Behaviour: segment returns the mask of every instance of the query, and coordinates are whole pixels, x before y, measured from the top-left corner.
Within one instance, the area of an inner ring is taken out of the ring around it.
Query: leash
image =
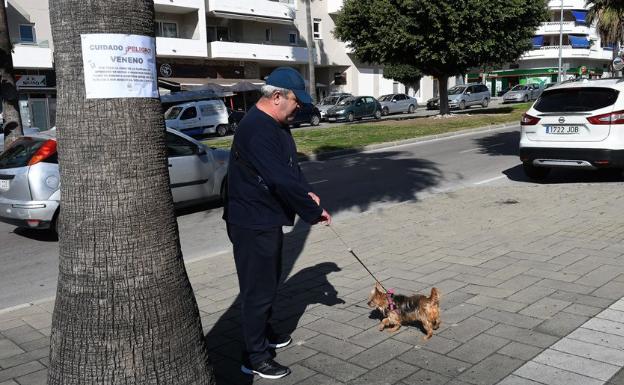
[[[328,226],[334,233],[347,249],[356,259],[366,270],[374,279],[386,292],[386,293],[390,293],[389,292],[374,275],[360,259],[355,253],[353,250],[343,239],[330,224]]]

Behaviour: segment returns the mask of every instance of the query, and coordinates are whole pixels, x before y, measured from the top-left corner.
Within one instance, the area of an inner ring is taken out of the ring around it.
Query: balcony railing
[[[165,37],[156,37],[156,52],[158,56],[175,57],[200,57],[205,58],[207,55],[207,48],[204,40],[197,39],[169,38]]]
[[[590,30],[587,26],[582,24],[578,24],[573,21],[563,21],[563,28],[562,32],[566,34],[570,33],[575,34],[579,34],[586,35],[590,34]],[[560,30],[560,21],[555,21],[553,22],[547,22],[542,24],[536,31],[536,35],[546,35],[559,34]]]
[[[296,16],[294,5],[289,3],[265,0],[208,0],[208,7],[207,12],[215,16],[237,19],[260,20],[268,22],[283,23],[293,23]]]
[[[562,45],[562,57],[567,58],[575,58],[579,57],[600,60],[612,60],[612,52],[609,50],[604,50],[600,47],[594,46],[590,48],[574,48],[570,45]],[[520,58],[524,60],[537,59],[551,59],[559,57],[559,45],[553,45],[551,46],[545,46],[528,51]]]
[[[584,0],[564,0],[563,4],[563,8],[566,9],[586,9],[586,1]],[[555,9],[553,10],[561,9],[561,0],[550,0],[548,4],[548,6],[551,10]]]
[[[308,52],[306,47],[282,45],[261,44],[219,41],[208,42],[208,57],[214,59],[245,60],[282,62],[295,63],[306,63]]]
[[[53,68],[53,54],[51,49],[48,44],[43,45],[35,45],[27,44],[29,45],[16,44],[13,49],[12,58],[14,67],[17,68],[48,69]]]

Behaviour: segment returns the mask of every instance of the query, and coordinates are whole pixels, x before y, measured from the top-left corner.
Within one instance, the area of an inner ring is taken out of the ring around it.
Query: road
[[[367,211],[378,210],[414,199],[425,199],[432,194],[451,191],[468,186],[486,186],[519,183],[529,183],[523,175],[517,155],[519,135],[519,127],[458,135],[451,137],[375,150],[329,160],[302,163],[302,169],[320,197],[324,206],[333,214],[335,222]],[[58,241],[48,233],[17,229],[7,224],[0,224],[0,242],[2,249],[0,260],[0,309],[51,297],[55,294],[58,258]],[[178,212],[178,220],[184,257],[188,261],[228,251],[230,247],[221,218],[222,209],[215,203]],[[622,181],[621,173],[590,173],[566,170],[556,170],[550,183]]]

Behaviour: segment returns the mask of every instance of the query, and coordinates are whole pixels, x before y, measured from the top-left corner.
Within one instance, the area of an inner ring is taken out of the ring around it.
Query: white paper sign
[[[138,98],[143,97],[158,98],[157,78],[155,60],[155,38],[146,36],[119,34],[81,34],[86,95],[86,99],[107,98]]]

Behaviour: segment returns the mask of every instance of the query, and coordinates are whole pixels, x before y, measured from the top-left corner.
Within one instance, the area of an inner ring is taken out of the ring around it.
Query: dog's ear
[[[433,287],[429,298],[431,302],[439,305],[440,293],[438,289],[434,287]]]
[[[376,282],[375,287],[376,291],[381,292],[379,293],[383,293],[384,292],[379,282]]]

